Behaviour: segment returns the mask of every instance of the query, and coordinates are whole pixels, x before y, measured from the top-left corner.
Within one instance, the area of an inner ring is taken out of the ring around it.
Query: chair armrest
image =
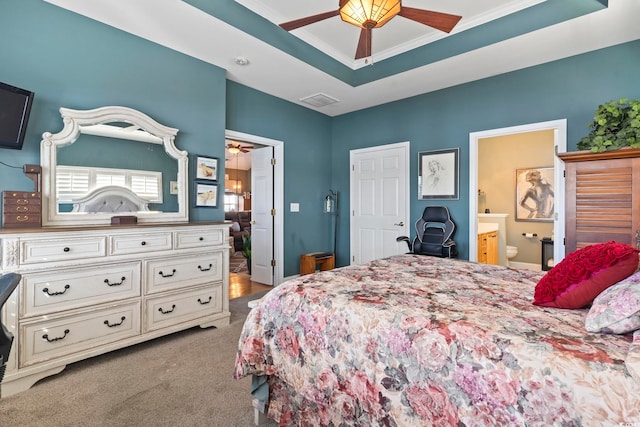
[[[412,251],[412,247],[411,242],[409,237],[405,236],[399,236],[396,238],[396,242],[401,242],[403,241],[407,243],[410,253]]]

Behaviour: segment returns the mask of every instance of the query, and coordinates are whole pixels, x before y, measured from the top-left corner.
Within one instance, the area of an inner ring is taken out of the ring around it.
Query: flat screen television
[[[0,148],[18,149],[22,149],[34,94],[33,92],[19,88],[0,82]]]

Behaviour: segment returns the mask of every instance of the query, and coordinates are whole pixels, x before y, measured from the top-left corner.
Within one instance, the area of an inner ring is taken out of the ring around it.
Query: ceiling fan
[[[462,17],[455,15],[415,8],[403,7],[400,0],[339,0],[339,9],[306,17],[280,24],[281,28],[289,31],[339,15],[343,21],[361,28],[360,37],[356,51],[355,60],[371,56],[371,37],[372,29],[380,27],[397,15],[448,33],[452,30]]]
[[[230,154],[237,154],[241,152],[244,153],[248,153],[250,149],[252,149],[255,147],[251,146],[243,146],[238,143],[230,143],[225,146]]]

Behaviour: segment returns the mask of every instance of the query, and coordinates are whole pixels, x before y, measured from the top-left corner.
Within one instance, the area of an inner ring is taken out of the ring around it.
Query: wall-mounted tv
[[[19,88],[0,82],[0,148],[21,149],[23,145],[28,120],[34,95],[33,92]]]

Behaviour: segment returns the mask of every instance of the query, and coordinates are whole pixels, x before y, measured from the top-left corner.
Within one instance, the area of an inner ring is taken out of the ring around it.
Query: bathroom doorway
[[[469,144],[470,149],[469,202],[469,259],[477,262],[478,219],[487,208],[491,214],[506,214],[513,233],[509,232],[508,227],[502,243],[502,255],[504,260],[505,245],[515,243],[515,248],[520,244],[525,251],[541,251],[540,239],[547,236],[537,235],[536,228],[552,235],[556,242],[564,242],[564,165],[554,153],[566,152],[566,119],[470,133]],[[517,172],[523,169],[544,168],[549,167],[545,172],[551,174],[554,185],[554,207],[552,217],[549,221],[515,221],[517,212]],[[502,166],[496,167],[494,162],[480,162],[484,142],[496,152],[496,160],[502,153],[507,157],[508,148],[512,149],[514,144],[528,144],[511,160],[502,158]],[[501,174],[498,179],[507,180],[500,189],[480,188],[479,177],[485,172],[484,168],[499,170]],[[526,150],[536,150],[536,137],[553,139],[551,143],[542,145],[544,151],[552,151],[539,158],[546,160],[537,160],[543,164],[536,164],[536,156],[522,154]],[[556,243],[554,247],[554,262],[559,262],[564,256],[564,245]],[[480,218],[484,222],[492,219]],[[546,222],[546,227],[539,227]],[[498,191],[505,194],[496,195]],[[512,241],[506,243],[507,237]],[[495,207],[490,206],[493,200]],[[504,147],[501,152],[498,147]]]

